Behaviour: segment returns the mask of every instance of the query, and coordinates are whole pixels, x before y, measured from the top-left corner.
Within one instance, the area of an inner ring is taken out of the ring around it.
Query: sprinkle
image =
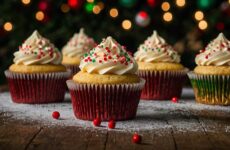
[[[112,59],[112,58],[109,54],[108,59]]]
[[[99,60],[99,63],[102,63],[102,60]]]
[[[205,58],[208,59],[208,55],[206,55]]]
[[[108,58],[104,57],[104,61],[107,61],[107,59]]]
[[[84,59],[85,62],[89,61],[87,60],[89,59]]]
[[[94,58],[92,61],[93,63],[97,61],[95,60]]]

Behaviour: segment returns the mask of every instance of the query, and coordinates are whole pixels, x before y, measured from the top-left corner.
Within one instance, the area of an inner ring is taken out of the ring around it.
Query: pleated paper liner
[[[108,120],[112,119],[117,120],[125,120],[132,119],[136,116],[137,108],[139,103],[141,91],[145,83],[145,79],[141,79],[139,83],[121,84],[106,85],[94,84],[84,84],[76,83],[72,80],[68,80],[67,83],[71,96],[73,108],[74,113],[77,118],[85,120],[92,120],[96,118],[100,118],[102,120]]]
[[[199,103],[214,105],[230,105],[230,76],[228,75],[207,75],[197,74],[191,71],[188,74],[189,77],[194,90],[195,96],[196,101]]]
[[[186,79],[187,79],[187,75],[188,69],[182,69],[184,70],[172,71],[156,71],[144,70],[140,70],[138,71],[138,75],[146,80],[146,83],[142,91],[141,95],[141,99],[148,100],[168,100],[174,97],[180,98],[182,91],[183,85]]]
[[[42,73],[35,73],[29,74],[21,73],[17,73],[6,70],[5,75],[8,81],[9,87],[9,89],[13,102],[18,103],[38,104],[45,103],[62,102],[64,99],[65,89],[66,85],[66,81],[69,77],[70,76],[70,72],[64,72]]]

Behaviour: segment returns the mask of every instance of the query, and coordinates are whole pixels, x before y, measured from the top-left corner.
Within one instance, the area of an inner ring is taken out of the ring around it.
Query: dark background
[[[230,39],[229,25],[230,26],[230,0],[86,0],[1,0],[0,3],[0,84],[5,83],[4,71],[12,64],[13,54],[27,37],[36,29],[45,37],[49,39],[60,49],[62,48],[72,35],[84,26],[86,33],[100,43],[101,39],[109,35],[113,36],[117,41],[126,46],[128,50],[135,52],[137,48],[146,38],[152,34],[153,30],[157,30],[161,36],[165,38],[167,42],[175,46],[175,48],[182,56],[182,64],[191,69],[195,67],[194,59],[195,55],[211,40],[217,36],[219,32],[223,32]],[[137,15],[144,19],[138,23],[143,24],[146,19],[146,13],[150,20],[149,24],[145,26],[138,25],[135,19]],[[130,29],[126,30],[122,27],[122,21],[129,19],[132,25]],[[168,22],[163,19],[163,14],[169,11],[173,16],[172,20]],[[198,10],[203,12],[204,16],[202,20],[195,19],[194,14]],[[116,8],[119,13],[116,18],[111,17],[109,12],[111,8]],[[162,3],[167,1],[170,5],[170,9],[166,11],[162,10]],[[203,20],[208,24],[207,28],[202,29],[197,25]],[[36,19],[36,13],[41,12],[44,16]],[[142,14],[138,14],[141,10]],[[181,4],[183,6],[177,6]]]

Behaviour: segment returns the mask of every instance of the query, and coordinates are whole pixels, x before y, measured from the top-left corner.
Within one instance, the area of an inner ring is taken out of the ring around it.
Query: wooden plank
[[[230,121],[229,119],[217,118],[213,119],[213,116],[210,120],[210,118],[206,118],[200,117],[199,120],[200,123],[204,129],[205,133],[208,137],[209,139],[216,149],[221,149],[225,150],[229,149],[230,145]]]
[[[175,149],[181,150],[188,149],[201,149],[206,150],[215,149],[213,145],[204,131],[200,123],[198,122],[196,117],[188,110],[174,110],[179,112],[173,112],[167,116],[167,123],[172,126],[172,135],[175,142]],[[187,127],[181,129],[181,125],[184,124],[183,128],[184,127]]]
[[[8,149],[6,150],[15,149],[26,149],[27,146],[29,141],[40,131],[40,127],[39,126],[27,123],[23,123],[19,121],[10,119],[12,120],[8,122],[9,121],[5,120],[3,125],[0,126],[0,148],[1,150]],[[1,120],[3,119],[0,119]]]
[[[93,150],[98,149],[102,150],[105,149],[107,142],[108,135],[108,131],[104,130],[100,130],[95,128],[93,129],[91,129],[89,133],[90,133],[90,138],[88,138],[88,141],[87,150]]]
[[[90,135],[88,130],[85,130],[81,128],[77,127],[44,127],[40,133],[36,136],[30,144],[28,148],[29,149],[42,149],[40,150],[47,149],[64,149],[69,150],[83,149],[87,149],[88,139]]]

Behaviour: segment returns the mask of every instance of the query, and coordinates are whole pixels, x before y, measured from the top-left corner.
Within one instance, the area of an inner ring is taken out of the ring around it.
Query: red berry
[[[177,97],[173,97],[172,100],[173,103],[177,103],[178,102],[178,98]]]
[[[133,143],[140,143],[141,141],[141,136],[136,133],[135,133],[132,138]]]
[[[52,117],[55,119],[59,119],[60,115],[61,114],[57,111],[55,111],[52,113]]]
[[[94,126],[100,126],[101,122],[102,121],[98,118],[94,119],[93,122]]]
[[[110,120],[108,123],[108,128],[113,129],[114,129],[116,124],[114,120]]]

